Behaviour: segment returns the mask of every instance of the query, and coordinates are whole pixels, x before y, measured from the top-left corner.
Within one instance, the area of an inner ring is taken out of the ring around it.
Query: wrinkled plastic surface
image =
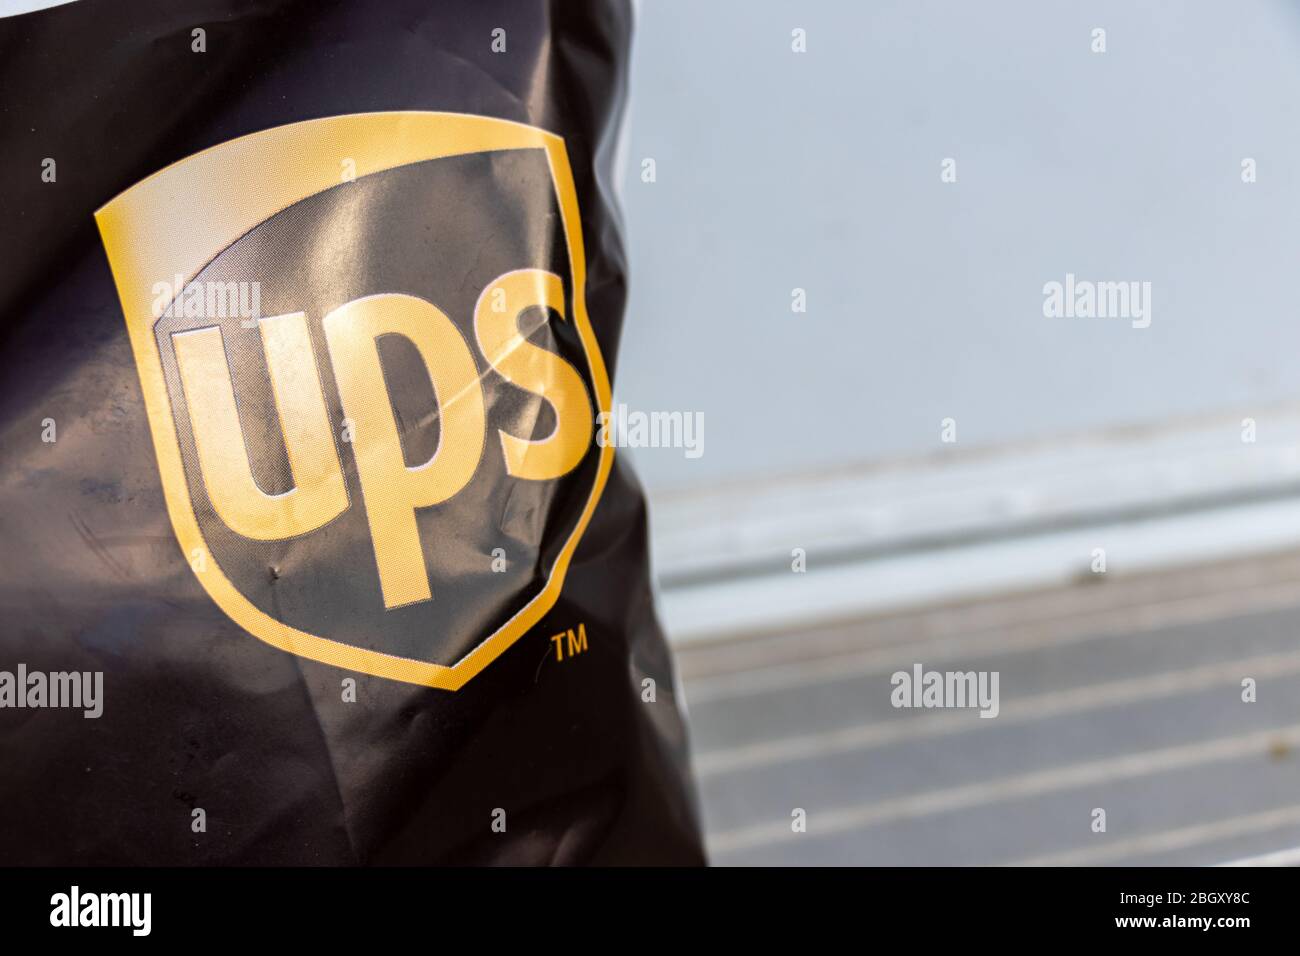
[[[698,863],[704,860],[671,661],[651,605],[643,495],[619,457],[574,554],[560,597],[544,618],[455,693],[348,671],[274,648],[249,635],[211,601],[180,549],[167,512],[138,373],[94,212],[153,173],[207,148],[280,125],[329,116],[400,110],[457,112],[523,122],[563,136],[582,213],[587,309],[606,365],[613,376],[625,295],[625,266],[610,177],[632,22],[627,2],[363,0],[85,0],[0,20],[0,209],[0,543],[0,670],[104,672],[103,716],[86,720],[78,710],[0,708],[0,862],[10,864]],[[348,203],[325,197],[288,220],[271,220],[244,238],[272,296],[279,277],[315,270],[307,311],[366,292],[358,286],[425,282],[462,310],[477,280],[454,289],[457,264],[482,273],[554,254],[551,237],[530,249],[509,217],[469,222],[447,255],[403,209],[439,208],[476,190],[529,193],[529,157],[474,159],[426,175],[415,166],[358,181]],[[472,544],[435,571],[435,615],[387,627],[377,646],[437,659],[469,650],[509,612],[510,595],[530,587],[528,575],[480,584],[506,594],[498,603],[458,601],[458,575],[470,595],[489,537],[463,506],[437,532]],[[329,575],[344,560],[308,536],[278,551],[276,573],[261,581],[255,554],[243,585],[275,612],[276,589],[314,596],[297,612],[314,627],[341,621],[374,590],[357,574]],[[543,565],[574,508],[571,490],[522,491],[510,505],[515,538],[536,535]],[[402,444],[418,460],[437,447],[437,431],[422,430],[415,393]],[[583,624],[588,648],[557,661],[554,636]],[[383,253],[359,255],[355,244],[379,238]],[[41,181],[44,158],[57,159],[57,180]],[[206,29],[206,53],[191,50],[194,28]],[[493,29],[504,28],[508,52],[492,51]],[[411,356],[390,356],[400,384]],[[343,701],[344,678],[356,680],[355,703]],[[46,420],[56,423],[57,440],[42,441]],[[447,638],[431,649],[423,639],[435,630]],[[206,830],[194,831],[195,809],[204,810]]]

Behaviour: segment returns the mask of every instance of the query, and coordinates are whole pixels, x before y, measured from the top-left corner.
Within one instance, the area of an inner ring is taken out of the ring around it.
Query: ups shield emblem
[[[244,630],[279,649],[343,668],[431,687],[457,690],[537,622],[555,604],[575,548],[596,506],[614,453],[594,440],[596,414],[610,409],[610,384],[584,304],[584,253],[576,193],[562,138],[530,126],[469,115],[404,112],[331,117],[270,129],[223,144],[171,165],[118,196],[96,214],[133,346],[170,517],[184,554],[207,593]]]

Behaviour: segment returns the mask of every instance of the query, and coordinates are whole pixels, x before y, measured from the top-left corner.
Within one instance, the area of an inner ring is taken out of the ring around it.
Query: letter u
[[[248,447],[239,419],[233,384],[220,327],[209,327],[173,335],[173,341],[205,489],[216,513],[234,532],[253,540],[277,540],[304,534],[325,525],[349,507],[346,488],[329,421],[304,312],[261,319],[259,326],[294,487],[279,495],[264,494],[253,478]]]

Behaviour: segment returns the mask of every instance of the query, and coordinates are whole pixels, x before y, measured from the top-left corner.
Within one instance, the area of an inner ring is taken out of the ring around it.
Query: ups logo
[[[245,136],[180,161],[127,190],[96,214],[129,330],[170,517],[181,547],[207,593],[241,628],[277,648],[328,664],[426,686],[456,690],[531,628],[557,601],[568,566],[609,474],[613,450],[594,441],[596,412],[610,410],[610,384],[585,307],[583,241],[575,188],[562,139],[535,128],[485,117],[431,113],[376,113],[313,120]],[[258,302],[251,318],[235,304]]]

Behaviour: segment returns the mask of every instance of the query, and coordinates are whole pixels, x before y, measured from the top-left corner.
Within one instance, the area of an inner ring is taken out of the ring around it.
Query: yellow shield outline
[[[609,414],[612,403],[610,382],[585,305],[585,255],[576,190],[562,137],[525,124],[469,114],[403,111],[355,114],[307,120],[246,135],[179,160],[125,191],[95,213],[122,307],[139,374],[169,516],[186,562],[196,549],[210,558],[204,571],[194,571],[205,591],[235,623],[262,641],[289,653],[341,668],[428,687],[457,691],[530,629],[554,606],[561,592],[571,557],[593,514],[613,465],[613,443],[601,445],[595,481],[575,528],[561,549],[543,589],[506,623],[453,665],[448,666],[364,649],[292,628],[256,608],[226,577],[206,546],[191,502],[169,396],[153,331],[153,282],[178,275],[187,283],[246,232],[297,202],[340,184],[341,162],[350,158],[360,176],[433,159],[491,151],[540,148],[545,152],[559,203],[570,265],[574,319],[596,391],[598,410]]]

